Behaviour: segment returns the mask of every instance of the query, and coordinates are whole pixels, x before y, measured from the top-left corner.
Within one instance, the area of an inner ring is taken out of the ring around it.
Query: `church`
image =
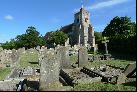
[[[78,45],[88,47],[92,48],[90,47],[93,47],[94,49],[95,45],[95,40],[94,31],[90,21],[90,14],[86,9],[82,7],[79,12],[78,11],[75,15],[74,13],[74,23],[68,25],[61,28],[60,31],[64,32],[64,33],[68,34],[69,39],[69,43],[71,46]]]
[[[90,14],[83,6],[78,12],[74,14],[74,22],[70,24],[60,28],[58,31],[61,31],[67,34],[69,38],[66,43],[72,46],[76,45],[83,46],[84,46],[90,49],[92,48],[94,50],[96,49],[95,40],[94,32],[93,27],[91,24],[90,19]],[[53,32],[48,32],[47,34],[46,32],[45,39],[48,39],[49,35]]]
[[[89,47],[95,47],[95,40],[94,31],[90,21],[90,14],[86,9],[82,7],[79,12],[77,12],[74,16],[74,23],[68,25],[61,28],[60,31],[64,32],[64,33],[68,34],[69,38],[69,44],[72,46],[77,45]]]

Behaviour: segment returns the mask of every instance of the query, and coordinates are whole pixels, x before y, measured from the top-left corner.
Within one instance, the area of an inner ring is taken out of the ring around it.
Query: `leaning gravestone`
[[[128,77],[134,77],[132,76],[136,71],[136,63],[130,63],[130,65],[129,63],[125,69],[125,71],[123,73]]]
[[[88,62],[88,53],[86,48],[82,47],[78,50],[78,67],[82,67],[86,65]]]
[[[59,83],[59,66],[60,64],[58,58],[57,60],[57,56],[55,52],[56,51],[48,50],[47,53],[44,54],[46,54],[42,60],[41,62],[40,75],[40,90],[47,90],[51,88],[53,84],[54,85],[57,86]]]
[[[132,64],[128,64],[123,73],[119,76],[118,76],[117,80],[117,84],[120,84],[125,83],[127,78],[136,78],[136,75],[134,75],[136,72],[136,63],[130,63]]]
[[[57,49],[57,54],[60,61],[60,68],[63,69],[61,68],[66,69],[72,68],[71,67],[71,66],[69,54],[69,49],[66,47],[59,47],[61,48]]]

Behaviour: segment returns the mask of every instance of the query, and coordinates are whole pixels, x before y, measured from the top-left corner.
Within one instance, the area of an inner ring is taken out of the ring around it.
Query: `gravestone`
[[[88,62],[88,53],[86,48],[82,47],[78,50],[78,67],[82,67],[86,65]]]
[[[24,46],[23,48],[19,48],[17,51],[17,52],[19,56],[23,54],[24,53],[26,53],[25,48]]]
[[[40,50],[40,46],[37,46],[36,49],[38,52]]]
[[[123,72],[123,73],[118,76],[117,80],[117,84],[120,84],[125,83],[127,78],[136,78],[136,63],[130,63],[132,64],[128,64],[124,71]]]
[[[51,86],[59,83],[59,67],[60,63],[58,59],[55,51],[49,50],[48,49],[47,53],[44,54],[46,54],[42,60],[41,62],[40,73],[40,89],[42,90],[46,90],[51,87]]]
[[[16,50],[14,49],[13,48],[11,57],[12,59],[13,64],[14,63],[18,61],[19,60],[19,56]]]
[[[71,68],[70,58],[69,53],[69,49],[66,47],[59,47],[61,48],[57,49],[57,54],[60,61],[60,66],[61,70],[62,68],[67,69]]]
[[[2,58],[0,59],[2,64],[5,64],[9,66],[10,63],[12,63],[11,54],[12,56],[12,51],[10,50],[3,50],[1,53],[0,57]]]
[[[46,55],[47,51],[47,48],[44,46],[43,45],[39,51],[38,56],[39,59],[38,60],[40,66],[40,63],[45,55]]]
[[[28,75],[33,75],[34,73],[33,68],[32,68],[29,66],[23,70],[23,76]]]
[[[130,63],[132,64],[128,64],[127,67],[126,67],[124,72],[122,72],[126,75],[124,76],[130,77],[134,77],[131,75],[134,75],[136,71],[136,63]]]

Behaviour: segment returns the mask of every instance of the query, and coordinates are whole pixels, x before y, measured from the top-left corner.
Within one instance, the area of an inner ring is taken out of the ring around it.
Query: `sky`
[[[90,19],[91,23],[94,28],[94,31],[101,32],[104,30],[104,29],[110,22],[115,16],[117,16],[121,17],[126,16],[130,17],[132,21],[136,22],[136,0],[83,0],[83,4],[81,0],[0,0],[0,43],[3,43],[10,40],[14,38],[18,35],[24,34],[26,30],[29,26],[33,26],[35,27],[37,31],[39,31],[41,35],[45,35],[47,33],[45,32],[55,31],[63,26],[70,24],[74,22],[74,14],[80,9],[82,4],[90,13]]]

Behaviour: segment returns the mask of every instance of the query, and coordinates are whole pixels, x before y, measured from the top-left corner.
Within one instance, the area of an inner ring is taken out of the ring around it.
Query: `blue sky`
[[[74,13],[80,9],[81,7],[81,0],[0,0],[0,43],[4,42],[16,37],[18,35],[25,33],[26,30],[28,26],[32,26],[36,27],[37,31],[39,31],[43,36],[46,32],[53,31],[54,31],[58,29],[62,26],[64,26],[68,24],[73,23],[74,17]],[[109,25],[110,20],[116,16],[126,16],[131,17],[132,22],[133,21],[136,21],[136,0],[83,0],[84,2],[84,6],[90,13],[91,14],[90,19],[95,31],[103,31],[103,30],[108,23]]]

